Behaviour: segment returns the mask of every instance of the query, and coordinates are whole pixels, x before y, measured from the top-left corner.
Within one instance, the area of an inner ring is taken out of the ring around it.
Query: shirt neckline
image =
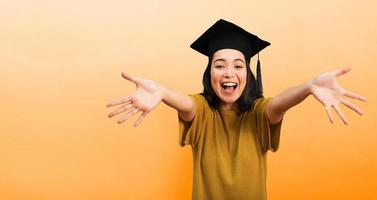
[[[237,116],[241,114],[242,113],[238,113],[234,110],[228,110],[218,109],[219,113],[227,115]]]

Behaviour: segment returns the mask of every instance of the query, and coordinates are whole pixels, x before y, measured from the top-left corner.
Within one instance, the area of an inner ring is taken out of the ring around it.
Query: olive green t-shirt
[[[194,118],[191,122],[185,122],[179,116],[179,142],[182,147],[189,143],[192,147],[193,161],[193,177],[192,200],[263,200],[267,199],[266,184],[266,156],[268,150],[277,151],[279,144],[280,132],[282,121],[274,125],[269,125],[268,119],[265,113],[267,103],[273,98],[259,98],[255,100],[250,111],[239,114],[234,111],[228,111],[211,108],[205,98],[205,97],[199,94],[191,94],[190,96],[196,104],[196,114]]]

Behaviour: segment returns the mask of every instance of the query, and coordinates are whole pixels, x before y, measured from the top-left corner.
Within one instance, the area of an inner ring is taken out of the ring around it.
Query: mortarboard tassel
[[[256,93],[258,97],[263,97],[263,89],[262,82],[261,71],[260,66],[259,55],[258,53],[257,70],[256,68],[257,74],[257,79],[256,83],[257,81],[256,88]]]
[[[263,97],[263,90],[262,81],[262,77],[260,69],[259,52],[259,40],[257,40],[257,47],[258,53],[257,70],[257,86],[256,84],[257,88],[257,97]]]
[[[257,48],[258,52],[257,56],[258,60],[257,61],[257,66],[256,70],[257,74],[256,81],[256,93],[257,97],[263,97],[263,90],[262,81],[260,65],[259,54],[259,42],[257,39]]]

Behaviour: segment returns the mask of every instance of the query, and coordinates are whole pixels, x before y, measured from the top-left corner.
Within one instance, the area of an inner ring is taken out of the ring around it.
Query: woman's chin
[[[228,93],[223,92],[219,93],[221,94],[221,97],[222,101],[232,103],[236,101],[238,101],[236,100],[240,97],[240,93],[239,95],[238,91],[234,91],[236,92],[230,94]]]
[[[222,102],[226,104],[230,104],[236,102],[238,100],[239,96],[237,95],[232,95],[230,96],[226,95],[222,95],[220,98]]]
[[[225,90],[221,88],[217,88],[217,90],[215,90],[216,95],[217,95],[222,102],[222,103],[227,104],[231,104],[237,101],[238,99],[241,95],[240,90],[239,92],[238,88],[235,90],[230,92]]]

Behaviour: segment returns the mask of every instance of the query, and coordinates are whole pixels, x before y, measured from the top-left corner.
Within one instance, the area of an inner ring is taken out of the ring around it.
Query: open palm
[[[125,73],[122,73],[122,77],[136,84],[136,90],[129,95],[118,99],[113,100],[106,106],[109,107],[117,105],[123,105],[117,109],[109,114],[108,116],[111,117],[124,112],[127,112],[127,114],[118,120],[118,123],[122,123],[131,117],[139,112],[143,112],[142,113],[137,120],[133,126],[138,126],[149,112],[153,110],[162,100],[162,93],[160,85],[152,80],[144,79],[133,77]]]
[[[362,96],[345,89],[337,83],[336,78],[341,75],[345,74],[351,70],[350,68],[345,68],[338,70],[324,73],[315,78],[311,82],[311,94],[319,101],[324,105],[326,112],[332,124],[334,121],[330,108],[333,107],[344,123],[348,125],[348,121],[344,114],[340,108],[338,103],[342,103],[349,108],[361,115],[363,114],[362,110],[357,106],[353,104],[344,98],[344,96],[364,101],[368,100]]]

